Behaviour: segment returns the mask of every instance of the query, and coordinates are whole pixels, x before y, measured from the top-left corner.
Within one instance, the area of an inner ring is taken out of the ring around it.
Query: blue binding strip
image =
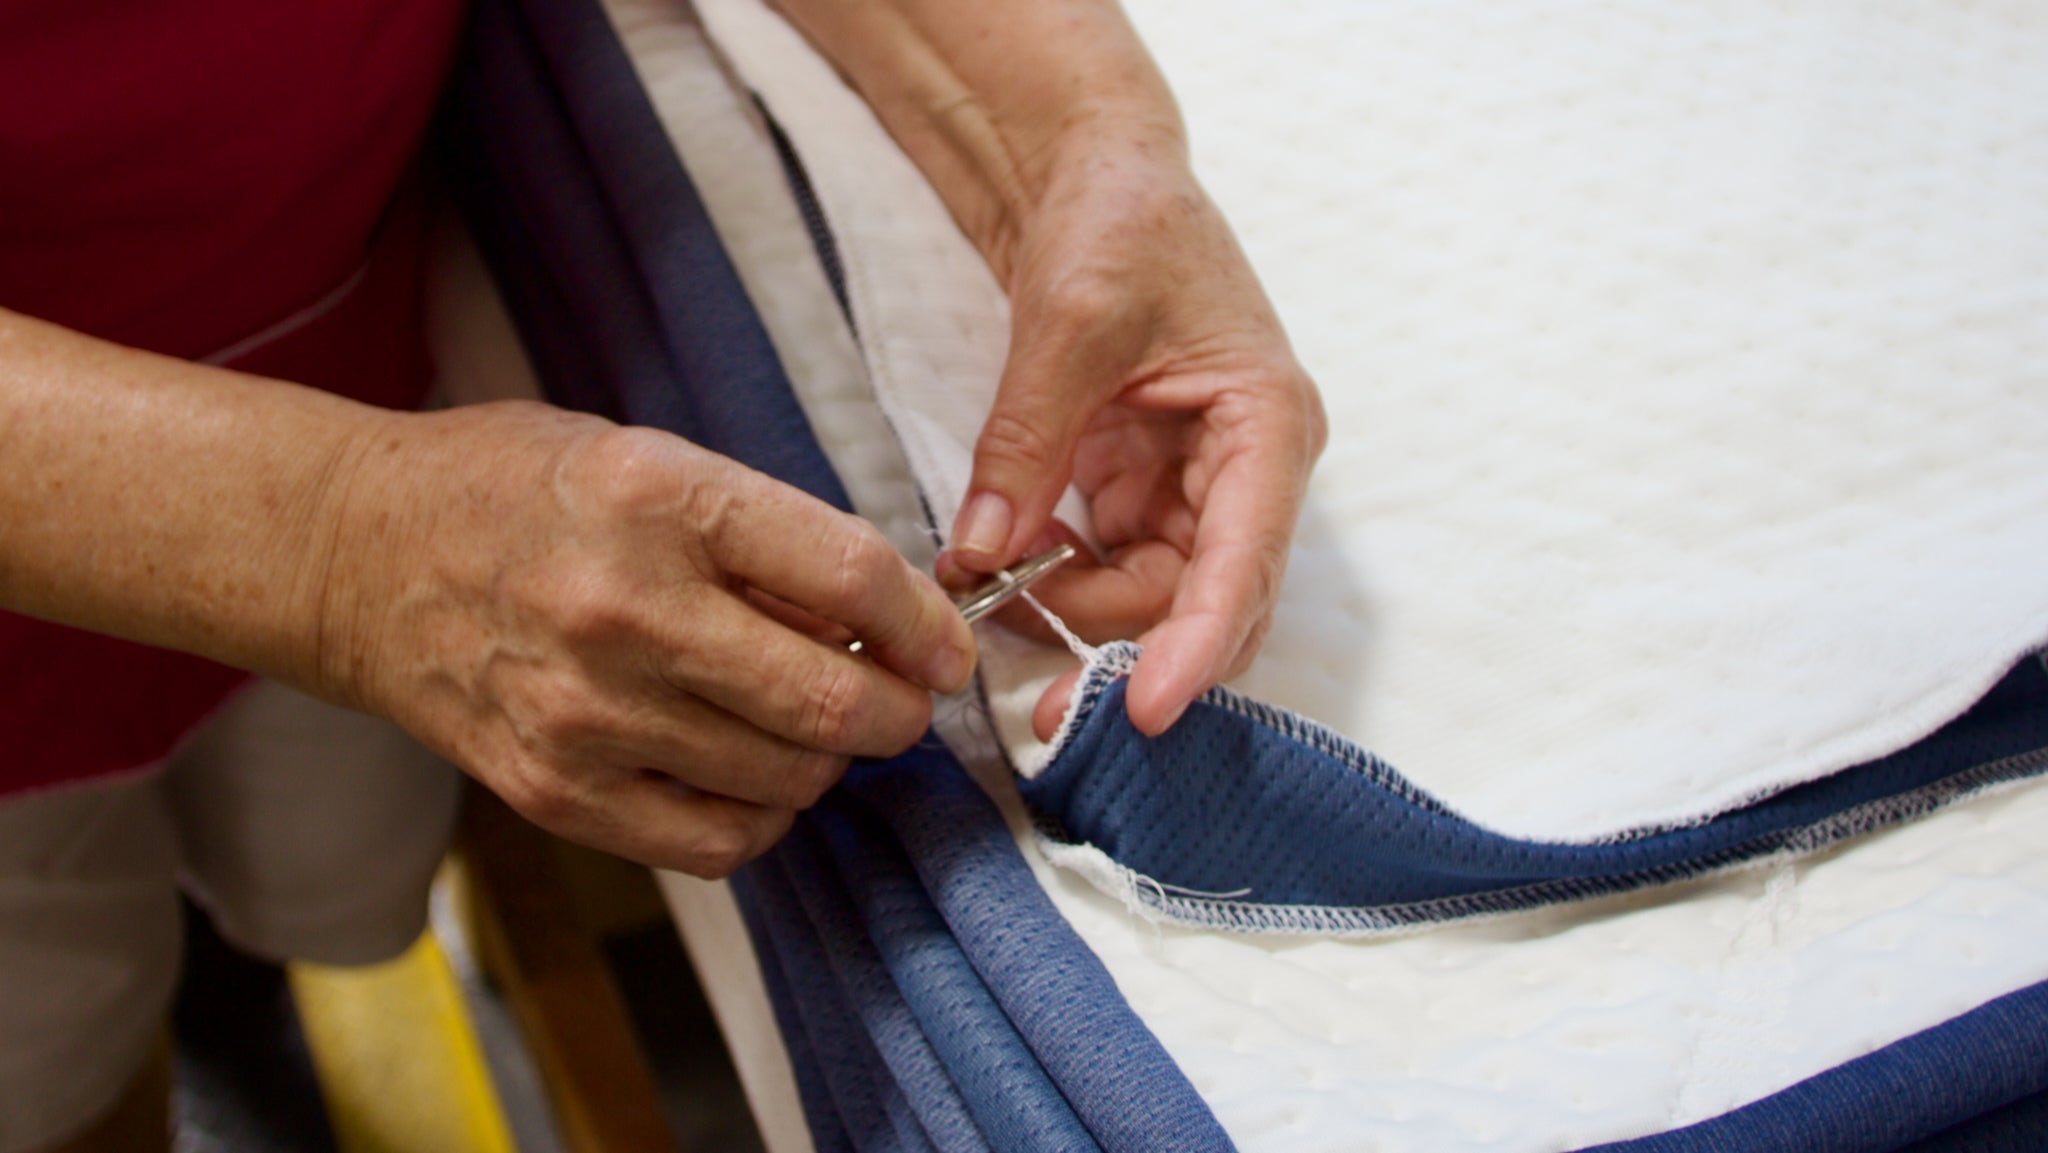
[[[830,955],[833,944],[804,913],[785,854],[775,853],[748,870],[748,891],[783,969],[786,990],[817,1055],[822,1058],[821,1071],[839,1121],[862,1153],[931,1153],[932,1146],[891,1069],[885,1065],[855,1003],[837,980]]]
[[[1599,843],[1546,843],[1509,838],[1475,825],[1407,781],[1378,758],[1331,731],[1221,689],[1211,692],[1165,735],[1146,739],[1130,726],[1121,701],[1134,649],[1113,645],[1083,684],[1076,729],[1051,765],[1021,788],[1055,839],[1090,844],[1145,880],[1132,894],[1184,922],[1247,930],[1365,932],[1511,911],[1676,881],[1782,851],[1804,852],[1925,813],[1994,784],[2048,771],[2048,673],[2037,659],[2024,660],[1963,716],[1906,750],[1782,792],[1694,826],[1645,830]]]
[[[942,748],[921,748],[881,765],[851,772],[842,787],[885,819],[967,959],[1051,1079],[1105,1151],[1230,1149],[1231,1145],[1205,1104],[1124,999],[1105,968],[1046,898],[994,806]]]
[[[2048,1146],[2048,1133],[2031,1125],[2045,1116],[2039,1096],[2048,1090],[2048,984],[2038,984],[2000,997],[1956,1018],[1817,1075],[1772,1096],[1700,1123],[1663,1134],[1599,1146],[1598,1153],[1732,1153],[1768,1150],[1798,1150],[1802,1153],[1871,1153],[1898,1150],[1912,1142],[1915,1153],[2040,1149]]]
[[[854,1153],[857,1148],[842,1121],[826,1076],[827,1060],[820,1054],[817,1041],[800,1010],[780,953],[776,950],[775,935],[763,911],[764,904],[749,875],[733,876],[730,883],[755,952],[778,1029],[789,1057],[796,1086],[817,1153]]]
[[[1089,1149],[1098,1147],[966,955],[886,821],[844,789],[837,790],[810,814],[886,967],[989,1144],[1000,1150]],[[863,776],[894,770],[889,766],[861,766],[854,771]]]
[[[962,1111],[993,1149],[1223,1150],[1231,1147],[1210,1112],[1031,877],[999,813],[947,753],[926,751],[861,770],[874,786],[855,803],[843,794],[800,820],[810,831],[742,871],[733,881],[794,1066],[810,1128],[822,1150],[956,1148],[971,1140]],[[850,503],[808,425],[761,325],[603,12],[593,0],[489,0],[475,5],[466,56],[446,113],[451,177],[546,389],[557,402],[672,431],[846,508]],[[930,802],[946,814],[942,827],[892,807]],[[841,902],[852,901],[874,952],[860,949]],[[878,988],[877,958],[897,991]],[[905,1009],[926,1037],[910,1036]],[[826,872],[856,858],[867,867]],[[946,1064],[937,1078],[928,1054]]]
[[[912,1114],[923,1138],[940,1153],[984,1153],[991,1148],[974,1121],[961,1094],[885,963],[854,899],[825,848],[820,828],[829,818],[822,812],[794,826],[774,857],[823,949],[825,972],[837,980],[836,998],[854,1010]]]

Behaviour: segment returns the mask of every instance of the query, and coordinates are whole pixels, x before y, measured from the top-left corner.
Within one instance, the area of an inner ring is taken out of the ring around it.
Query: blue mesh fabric
[[[1027,866],[995,807],[942,748],[925,747],[850,774],[841,787],[884,818],[967,959],[1039,1062],[1104,1151],[1230,1149],[1228,1139],[1186,1079],[1118,992],[1106,969],[1053,908]]]
[[[828,941],[806,917],[781,855],[772,855],[748,870],[748,895],[756,906],[783,971],[786,990],[820,1060],[821,1073],[840,1123],[860,1153],[924,1153],[932,1148],[892,1071],[882,1061],[873,1036],[867,1032],[858,1007],[835,977]]]
[[[1096,1147],[1094,1140],[996,1000],[924,888],[903,848],[882,819],[842,789],[811,813],[809,823],[819,832],[888,970],[992,1147],[1008,1152],[1048,1148],[1085,1149]]]
[[[2048,1131],[2036,1124],[2048,1117],[2038,1097],[2048,1090],[2048,983],[2016,991],[1951,1020],[1825,1072],[1760,1101],[1695,1125],[1658,1135],[1597,1147],[1604,1153],[1745,1153],[1764,1150],[1798,1150],[1804,1153],[1875,1153],[1911,1147],[1913,1153],[2048,1149]]]
[[[757,958],[776,1023],[790,1060],[793,1076],[817,1153],[851,1153],[855,1148],[826,1082],[825,1061],[817,1050],[796,999],[763,913],[763,905],[747,875],[734,876],[731,884]]]
[[[905,1101],[932,1147],[945,1153],[976,1153],[990,1148],[968,1111],[964,1098],[941,1062],[920,1021],[884,963],[857,904],[824,847],[819,827],[828,819],[822,810],[814,819],[798,823],[778,849],[775,859],[823,951],[823,958],[838,987],[833,994],[856,1013],[893,1081],[906,1088]],[[956,1015],[951,1019],[957,1028],[965,1018]]]
[[[1132,729],[1121,706],[1125,681],[1107,666],[1085,685],[1080,726],[1051,765],[1021,787],[1034,808],[1055,823],[1057,836],[1092,845],[1162,887],[1139,887],[1177,916],[1251,928],[1289,928],[1287,907],[1313,910],[1314,927],[1367,930],[1518,909],[1667,882],[1786,849],[1805,849],[1914,816],[1988,785],[2048,768],[2048,671],[2029,658],[1964,715],[1909,749],[1780,793],[1700,824],[1590,844],[1519,841],[1475,825],[1404,780],[1396,771],[1348,740],[1218,689],[1165,735],[1147,739]]]

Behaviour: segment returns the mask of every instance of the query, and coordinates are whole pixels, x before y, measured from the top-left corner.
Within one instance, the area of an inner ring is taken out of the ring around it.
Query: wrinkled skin
[[[342,518],[346,542],[324,587],[325,674],[363,704],[400,721],[542,826],[633,858],[708,876],[722,875],[767,847],[842,774],[851,756],[893,756],[921,738],[931,719],[930,692],[959,689],[972,673],[973,639],[937,585],[909,567],[872,526],[679,438],[517,403],[441,413],[362,454]],[[864,640],[864,654],[847,652],[848,635]]]
[[[942,580],[956,585],[1073,535],[1050,516],[1069,475],[1085,497],[1106,556],[1071,564],[1042,582],[1037,595],[1090,642],[1137,637],[1145,647],[1125,698],[1132,723],[1148,735],[1167,729],[1199,693],[1248,666],[1269,626],[1311,467],[1327,436],[1320,402],[1228,228],[1181,163],[1110,166],[1055,192],[1044,226],[1018,250],[1012,279],[1013,342],[994,408],[977,446],[971,491],[940,569]],[[1046,692],[1033,719],[1041,736],[1049,735],[1071,690],[1071,676]],[[1012,610],[1002,620],[1025,631],[1044,632],[1035,615]]]

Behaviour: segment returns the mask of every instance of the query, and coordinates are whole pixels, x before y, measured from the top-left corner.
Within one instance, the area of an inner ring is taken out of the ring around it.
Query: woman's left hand
[[[1198,695],[1249,664],[1269,625],[1311,468],[1326,440],[1325,418],[1316,390],[1293,355],[1277,318],[1230,230],[1177,154],[1155,161],[1135,147],[1105,147],[1055,178],[1007,261],[1014,329],[996,401],[976,447],[972,481],[940,570],[956,584],[1074,536],[1051,512],[1071,479],[1085,497],[1106,557],[1083,556],[1040,584],[1039,597],[1085,640],[1137,637],[1145,648],[1126,693],[1129,718],[1140,731],[1154,736],[1172,725]],[[1055,728],[1072,686],[1071,676],[1046,692],[1033,719],[1042,737]],[[1035,621],[1014,612],[1004,619],[1028,630]]]

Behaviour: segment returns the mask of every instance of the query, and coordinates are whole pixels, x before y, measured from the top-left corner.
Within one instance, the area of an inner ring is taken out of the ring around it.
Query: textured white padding
[[[1331,411],[1336,432],[1267,657],[1236,687],[1333,725],[1481,823],[1519,835],[1569,839],[1692,817],[1905,745],[1965,708],[2022,653],[2048,640],[2048,9],[2038,4],[1437,2],[1252,4],[1135,0],[1132,10],[1184,101],[1202,175],[1243,237]]]
[[[2048,976],[2048,856],[2039,849],[2048,818],[2048,789],[2019,787],[1975,800],[1814,858],[1658,891],[1375,942],[1241,936],[1142,923],[1070,872],[1033,860],[1057,906],[1109,967],[1121,990],[1247,1153],[1327,1151],[1563,1150],[1660,1131],[1720,1114]]]
[[[1260,5],[1141,0],[1133,8],[1187,105],[1203,174],[1240,228],[1331,408],[1337,429],[1267,655],[1240,688],[1334,724],[1455,805],[1499,828],[1571,836],[1682,818],[1907,743],[1949,718],[2048,632],[2048,208],[2048,10],[2021,5],[1461,3]],[[2048,976],[2048,790],[2024,783],[1797,862],[1601,901],[1378,941],[1236,936],[1151,925],[1045,860],[1020,819],[1017,836],[1046,890],[1246,1150],[1558,1150],[1658,1131],[1719,1114]],[[710,32],[803,154],[846,258],[868,378],[943,526],[950,521],[962,464],[1007,339],[999,295],[915,172],[830,70],[756,0],[697,0]],[[1009,755],[1027,752],[1019,717],[1052,659],[987,632],[984,673]],[[818,421],[835,463],[874,447]],[[993,748],[960,744],[986,770]]]
[[[1333,429],[1267,655],[1237,687],[1344,731],[1475,821],[1514,835],[1569,840],[1688,820],[1905,745],[1957,714],[2048,632],[2048,8],[2027,5],[1914,8],[1868,3],[1199,4],[1158,0],[1134,12],[1188,108],[1200,170],[1241,232],[1330,407]],[[752,0],[707,0],[706,21],[800,146],[841,242],[874,386],[943,527],[959,502],[968,450],[1002,364],[1007,322],[996,285],[913,168],[819,58]],[[1016,760],[1029,762],[1028,707],[1046,667],[1000,648],[985,667],[999,728]]]

